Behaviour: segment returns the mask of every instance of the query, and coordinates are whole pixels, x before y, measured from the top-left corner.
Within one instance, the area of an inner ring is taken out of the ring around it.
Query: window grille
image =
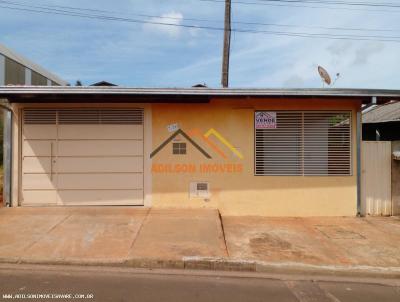
[[[276,111],[276,123],[273,128],[258,129],[256,122],[255,125],[255,175],[297,175],[301,176],[318,175],[351,175],[351,111],[337,111],[333,112],[317,111]]]
[[[54,126],[56,123],[56,117],[57,111],[54,109],[25,109],[24,112],[24,123],[27,124],[36,124],[41,125],[39,124],[49,125],[53,124]]]
[[[70,124],[123,124],[142,125],[144,117],[143,109],[132,109],[57,109],[28,109],[24,110],[24,120],[25,124],[56,124],[57,120],[59,125]]]
[[[143,109],[63,109],[58,111],[59,116],[58,116],[60,124],[128,124],[141,125],[143,122]]]

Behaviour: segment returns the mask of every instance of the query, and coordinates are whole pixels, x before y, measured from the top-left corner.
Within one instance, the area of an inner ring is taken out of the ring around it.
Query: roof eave
[[[373,97],[377,99],[378,103],[382,103],[394,99],[400,99],[400,90],[357,89],[271,89],[237,88],[140,88],[112,87],[89,87],[85,86],[81,87],[61,86],[2,86],[0,89],[0,97],[18,97],[41,96],[48,95],[60,97],[67,96],[87,96],[91,95],[96,96],[107,96],[111,95],[120,96],[179,96],[183,97],[187,96],[210,97],[342,97],[363,99],[364,103],[372,102]]]

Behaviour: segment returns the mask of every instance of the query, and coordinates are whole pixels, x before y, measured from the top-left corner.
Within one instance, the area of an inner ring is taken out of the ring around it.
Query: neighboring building
[[[365,190],[363,201],[364,207],[370,214],[393,215],[400,215],[400,101],[389,101],[389,102],[366,109],[363,113],[363,145],[364,165],[363,170],[367,190]]]
[[[64,86],[68,83],[41,67],[4,46],[0,44],[0,86],[5,85],[48,86]]]
[[[118,86],[118,85],[105,81],[101,81],[90,85],[91,86]]]
[[[36,64],[18,54],[1,44],[0,45],[0,86],[14,85],[23,86],[64,86],[68,83]],[[1,153],[5,152],[1,157],[3,163],[3,157],[5,163],[3,172],[5,185],[3,186],[4,190],[4,195],[9,195],[10,189],[10,182],[11,172],[8,168],[7,160],[12,159],[9,153],[9,145],[3,145],[3,138],[0,138],[0,143],[3,147]],[[11,135],[11,112],[8,110],[3,110],[3,115],[1,123],[4,128],[3,135],[6,141],[8,140]]]
[[[127,205],[187,208],[217,208],[225,215],[304,216],[355,216],[360,210],[360,197],[359,193],[361,124],[361,104],[370,103],[374,97],[379,104],[400,96],[400,91],[320,89],[218,89],[200,88],[178,89],[146,89],[111,87],[0,87],[0,97],[13,108],[12,165],[12,188],[9,199],[13,206],[90,205]]]
[[[378,106],[366,111],[363,115],[363,141],[400,141],[400,102],[396,101],[392,101],[385,104]]]

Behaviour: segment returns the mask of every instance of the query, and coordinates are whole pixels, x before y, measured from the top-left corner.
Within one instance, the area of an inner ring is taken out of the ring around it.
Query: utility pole
[[[231,29],[231,0],[225,0],[225,11],[224,32],[224,43],[223,50],[222,71],[222,76],[221,83],[224,88],[228,87],[229,83],[229,71],[230,51]]]

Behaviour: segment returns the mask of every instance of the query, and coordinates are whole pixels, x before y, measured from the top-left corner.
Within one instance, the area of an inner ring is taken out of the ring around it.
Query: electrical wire
[[[151,15],[147,14],[139,13],[135,14],[130,12],[120,12],[103,10],[86,8],[81,8],[69,6],[52,5],[46,4],[48,6],[40,5],[30,5],[25,2],[6,1],[0,0],[0,3],[5,3],[18,6],[23,6],[32,8],[49,9],[49,7],[59,8],[64,9],[76,11],[85,11],[102,13],[115,14],[121,14],[137,16],[141,17],[163,19],[171,20],[188,21],[202,22],[215,23],[222,23],[222,21],[194,18],[180,18],[168,16]],[[299,28],[320,29],[325,30],[348,31],[362,31],[389,32],[395,32],[400,30],[392,29],[361,28],[337,27],[314,26],[300,25],[281,24],[271,23],[251,22],[237,21],[232,21],[232,24],[255,25],[259,26],[276,27]]]
[[[244,5],[248,5],[250,6],[254,5],[261,6],[284,7],[295,8],[301,8],[322,9],[335,10],[356,11],[360,11],[376,13],[399,13],[400,11],[395,9],[390,10],[376,9],[359,8],[351,7],[345,7],[335,6],[337,7],[329,6],[322,6],[304,5],[300,5],[287,3],[279,3],[275,2],[275,3],[258,0],[246,1],[237,0],[232,2],[232,4]],[[225,3],[225,0],[197,0],[203,2],[221,3]]]
[[[400,4],[391,3],[371,2],[357,2],[339,1],[323,0],[325,1],[317,0],[257,0],[255,1],[264,2],[273,2],[294,3],[298,3],[313,4],[334,5],[355,6],[360,6],[377,7],[398,8],[400,8]]]
[[[72,12],[67,10],[53,9],[48,8],[44,10],[30,8],[14,7],[0,5],[0,8],[23,11],[56,15],[60,15],[85,18],[107,21],[116,21],[143,24],[150,24],[163,26],[182,27],[184,28],[201,29],[217,31],[224,31],[224,27],[202,26],[190,24],[180,24],[136,19],[102,15],[98,15],[79,13]],[[268,30],[261,30],[249,29],[235,28],[231,30],[238,33],[268,34],[269,35],[285,36],[310,38],[344,40],[363,41],[370,41],[391,42],[400,43],[400,36],[354,35],[319,33],[295,32],[274,31]]]

